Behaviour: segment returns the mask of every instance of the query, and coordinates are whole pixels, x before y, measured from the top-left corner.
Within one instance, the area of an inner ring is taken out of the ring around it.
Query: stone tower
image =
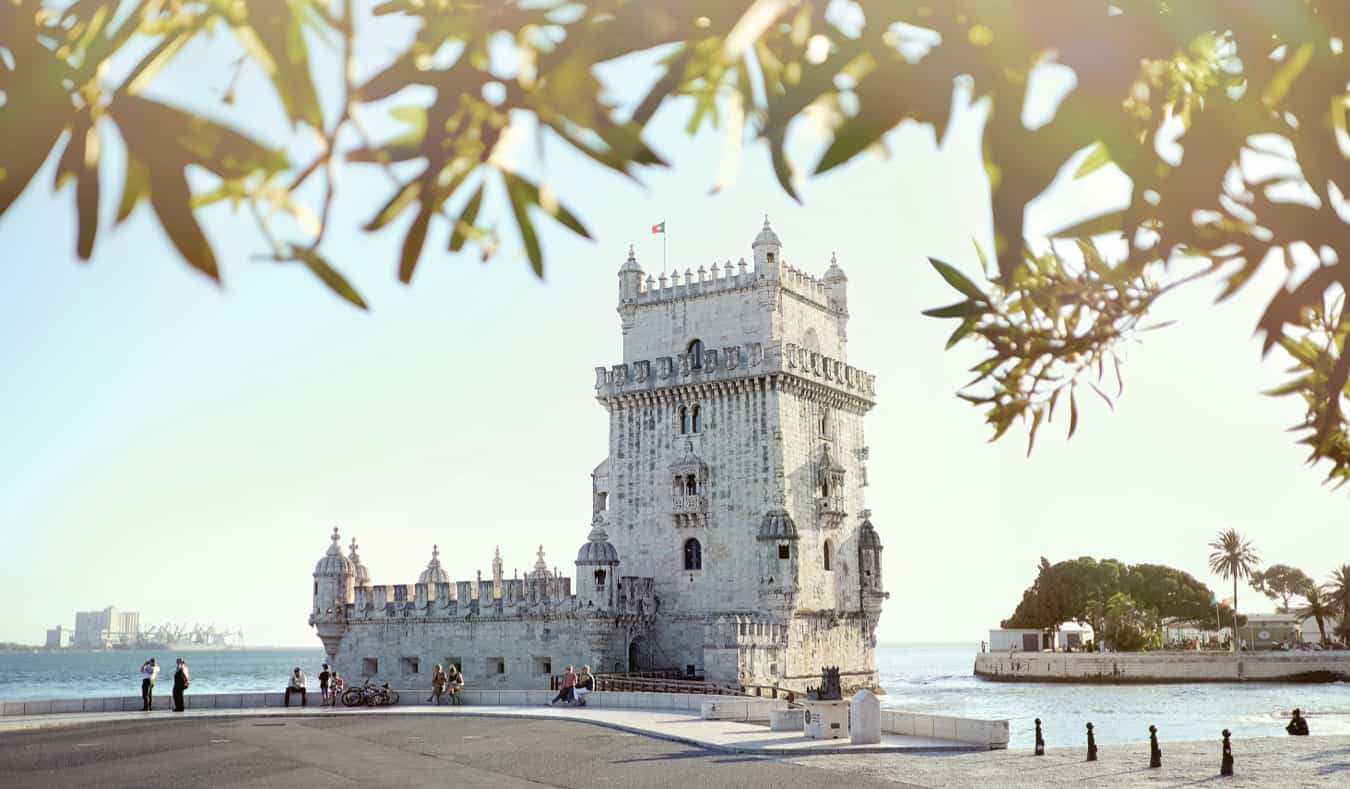
[[[623,363],[596,369],[597,398],[609,415],[609,456],[594,471],[594,515],[621,562],[609,575],[627,577],[650,577],[657,608],[655,624],[629,644],[629,668],[692,668],[712,681],[770,684],[798,688],[819,678],[822,665],[838,665],[846,687],[876,687],[875,631],[881,608],[880,541],[865,505],[867,447],[862,422],[875,400],[875,377],[847,364],[847,279],[834,257],[821,279],[786,264],[782,244],[767,218],[751,246],[753,263],[715,263],[657,278],[644,274],[632,250],[618,272]]]

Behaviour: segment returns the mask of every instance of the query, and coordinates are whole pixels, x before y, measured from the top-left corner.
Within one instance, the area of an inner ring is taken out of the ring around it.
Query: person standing
[[[289,699],[293,693],[299,694],[303,706],[307,706],[306,687],[306,678],[300,667],[295,667],[291,678],[285,692],[284,705],[289,708]]]
[[[154,683],[159,671],[155,657],[151,657],[143,663],[140,670],[141,682],[141,692],[143,703],[142,711],[150,711],[152,707],[152,699]]]
[[[184,694],[189,684],[189,673],[186,661],[182,658],[178,658],[176,670],[174,675],[173,694],[175,712],[183,712],[185,708]]]
[[[321,694],[321,706],[326,705],[330,700],[329,690],[331,675],[328,663],[323,663],[321,671],[318,676],[320,684]]]

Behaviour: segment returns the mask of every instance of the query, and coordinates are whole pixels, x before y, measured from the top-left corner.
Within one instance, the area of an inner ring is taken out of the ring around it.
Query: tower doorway
[[[641,646],[640,648],[641,639],[635,639],[629,644],[628,651],[628,672],[640,671],[643,668],[641,658]]]

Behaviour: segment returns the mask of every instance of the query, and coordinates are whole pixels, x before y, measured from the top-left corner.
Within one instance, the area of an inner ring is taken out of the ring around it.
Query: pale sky
[[[1262,362],[1251,330],[1280,273],[1268,270],[1233,301],[1214,306],[1215,282],[1167,298],[1157,316],[1181,321],[1129,349],[1124,396],[1112,414],[1099,400],[1083,399],[1078,435],[1066,443],[1061,415],[1026,459],[1024,428],[991,445],[981,413],[953,396],[980,352],[974,346],[942,351],[951,323],[922,317],[919,310],[956,300],[924,260],[931,254],[975,273],[974,241],[991,238],[987,183],[977,159],[979,114],[963,114],[941,153],[927,128],[909,125],[890,135],[890,157],[871,153],[803,187],[804,206],[793,203],[774,182],[763,147],[750,146],[735,186],[712,197],[722,143],[716,134],[682,135],[689,107],[676,104],[658,114],[650,138],[675,167],[642,173],[643,188],[598,170],[551,144],[541,167],[528,140],[518,151],[589,225],[594,244],[539,219],[549,263],[545,281],[533,278],[503,202],[491,206],[508,244],[491,263],[444,253],[448,229],[435,226],[412,287],[396,282],[397,253],[409,216],[375,237],[358,230],[389,191],[381,177],[349,170],[326,249],[374,308],[364,314],[339,301],[303,270],[250,260],[262,246],[245,219],[217,206],[204,214],[226,281],[220,289],[182,264],[144,205],[117,231],[103,229],[92,265],[74,258],[72,194],[50,192],[54,158],[0,223],[0,527],[4,556],[0,640],[41,644],[46,627],[73,624],[75,611],[113,606],[141,612],[143,624],[196,621],[244,631],[250,645],[319,645],[306,624],[312,573],[334,525],[357,540],[375,583],[414,583],[435,542],[452,577],[470,580],[500,545],[508,573],[530,567],[537,544],[566,573],[590,526],[590,470],[605,457],[607,418],[593,397],[593,367],[620,361],[616,272],[632,242],[644,267],[660,272],[662,244],[649,225],[668,221],[670,264],[681,269],[745,256],[766,211],[783,241],[788,263],[821,274],[835,251],[850,284],[849,362],[878,376],[878,405],[868,417],[869,505],[884,545],[886,604],[878,636],[886,641],[978,640],[1013,610],[1043,554],[1052,561],[1083,555],[1176,565],[1229,594],[1206,570],[1207,542],[1223,527],[1243,531],[1267,561],[1297,565],[1320,579],[1350,555],[1345,493],[1325,488],[1286,429],[1302,417],[1300,403],[1259,394],[1282,380],[1282,358]],[[223,118],[232,118],[203,85],[225,84],[229,51],[205,50],[171,77],[165,90]],[[1030,210],[1030,232],[1047,229],[1053,211],[1118,197],[1119,183],[1106,173]],[[274,102],[251,74],[233,113],[276,113]],[[114,211],[123,166],[114,152],[105,165],[105,214]],[[815,162],[810,129],[801,128],[800,168]],[[1243,586],[1241,609],[1270,610],[1270,602]]]

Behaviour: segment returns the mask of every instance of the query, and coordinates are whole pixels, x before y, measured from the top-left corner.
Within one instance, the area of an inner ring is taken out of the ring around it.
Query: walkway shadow
[[[626,764],[650,762],[657,762],[714,757],[712,761],[717,764],[728,764],[760,761],[762,757],[754,755],[740,755],[726,754],[720,751],[697,749],[688,749],[683,751],[657,756],[615,760],[609,762],[613,764]]]

